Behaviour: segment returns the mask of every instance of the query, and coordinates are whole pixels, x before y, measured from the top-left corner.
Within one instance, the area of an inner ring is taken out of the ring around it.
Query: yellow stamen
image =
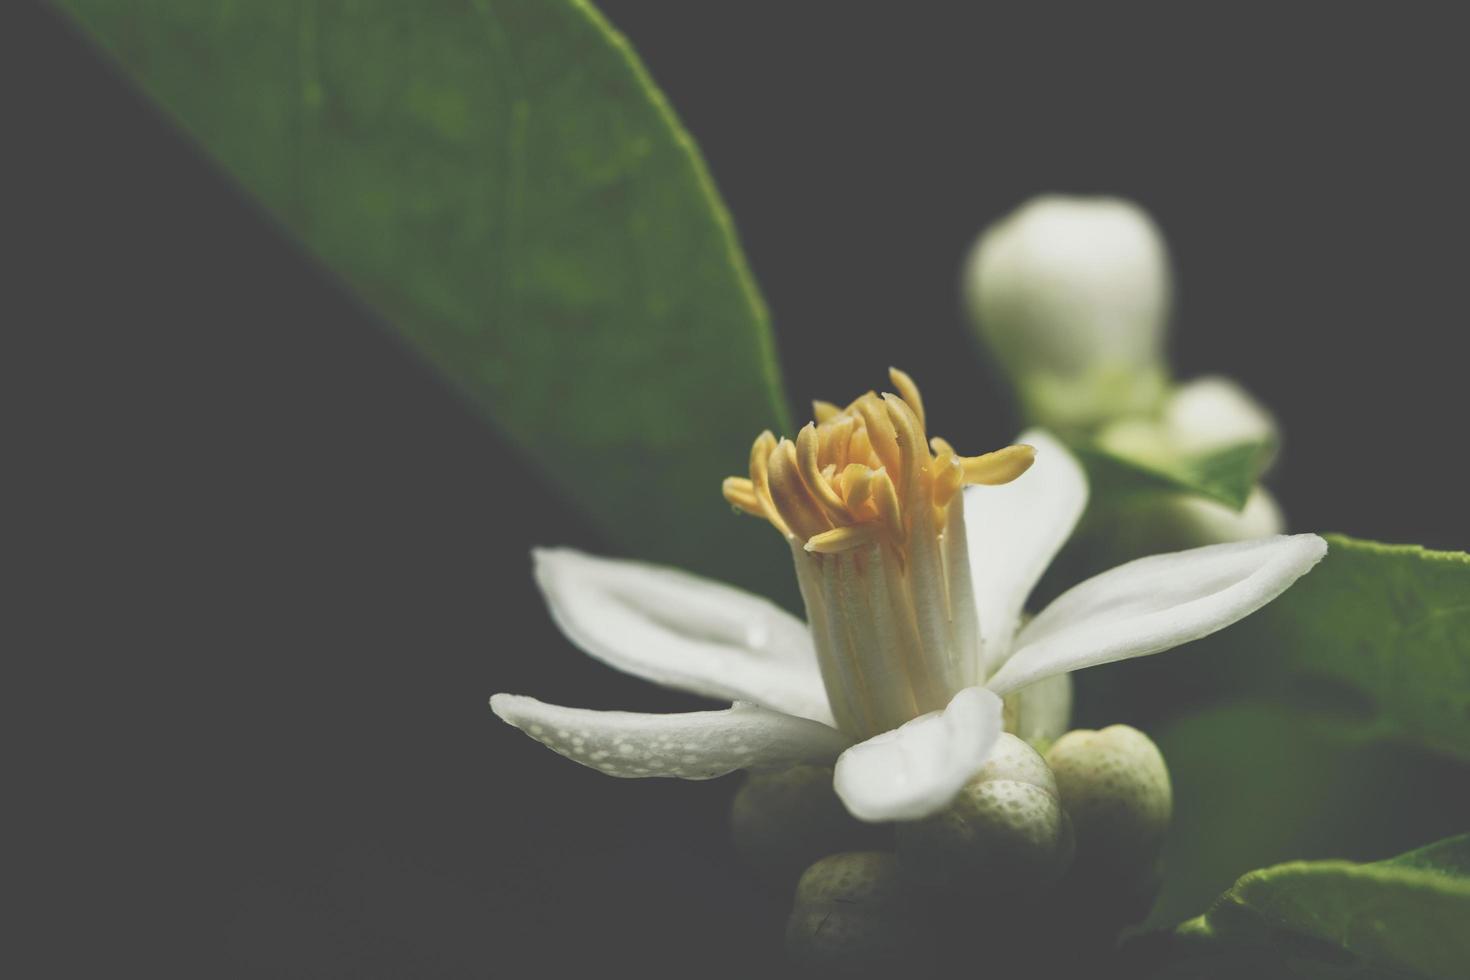
[[[761,504],[766,518],[784,535],[789,536],[791,532],[776,510],[772,498],[769,483],[769,459],[777,443],[775,436],[767,429],[757,437],[752,447],[749,464],[750,479],[757,499]]]
[[[883,466],[898,472],[901,468],[901,456],[897,441],[897,435],[891,422],[884,402],[875,395],[870,395],[860,400],[857,405],[857,410],[864,422],[867,436],[873,452]]]
[[[869,499],[874,470],[862,463],[850,463],[843,470],[841,479],[847,506],[852,513],[858,511]]]
[[[775,508],[792,532],[802,539],[809,539],[833,526],[802,478],[795,445],[791,441],[782,439],[770,456],[769,476],[770,490]]]
[[[944,509],[964,482],[964,470],[958,459],[951,453],[946,452],[939,455],[931,465],[934,482],[934,503],[937,508]]]
[[[814,424],[809,423],[799,432],[796,444],[796,454],[802,479],[814,498],[829,514],[834,521],[844,521],[850,517],[842,499],[832,488],[822,473],[818,458],[820,441]]]
[[[837,554],[875,542],[881,533],[875,524],[859,524],[835,528],[817,535],[808,540],[804,547],[807,552],[823,554]]]
[[[749,479],[738,477],[730,477],[723,480],[722,491],[725,498],[729,503],[743,511],[754,516],[762,517],[766,516],[764,508],[755,493],[753,484]]]
[[[960,457],[944,438],[927,438],[924,402],[916,382],[904,371],[892,367],[888,375],[898,393],[880,395],[870,390],[844,407],[825,401],[813,402],[815,421],[802,429],[794,441],[779,439],[765,431],[752,444],[748,477],[727,481],[722,490],[728,502],[744,512],[768,518],[783,534],[802,543],[833,528],[871,524],[885,531],[882,540],[891,548],[901,548],[918,518],[928,533],[943,534],[951,502],[965,483],[997,484],[1008,482],[1025,472],[1035,454],[1029,446],[1014,446],[976,457]]]
[[[986,485],[998,485],[1008,483],[1022,475],[1034,463],[1035,449],[1028,445],[1015,445],[976,457],[962,457],[960,461],[964,469],[965,482]]]
[[[905,538],[901,507],[893,481],[885,469],[880,469],[875,472],[869,485],[873,503],[879,516],[895,543],[900,545]]]
[[[899,395],[908,405],[917,417],[920,429],[924,427],[925,413],[922,399],[917,386],[909,374],[895,367],[889,367],[889,376]]]
[[[960,457],[946,440],[926,437],[927,413],[918,387],[907,373],[891,368],[889,377],[898,394],[865,393],[843,408],[826,401],[813,402],[814,422],[803,427],[792,441],[763,431],[751,447],[748,476],[729,477],[721,487],[726,500],[743,512],[766,517],[790,542],[824,683],[837,725],[854,738],[868,737],[944,706],[957,690],[977,682],[979,631],[968,566],[969,556],[960,490],[967,483],[1002,484],[1024,473],[1035,455],[1030,446],[1015,446],[973,458]]]

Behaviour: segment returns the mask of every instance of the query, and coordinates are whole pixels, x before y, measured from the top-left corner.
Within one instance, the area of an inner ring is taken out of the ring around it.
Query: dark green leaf
[[[1149,922],[1154,927],[1170,927],[1199,914],[1236,879],[1253,869],[1294,859],[1339,858],[1369,859],[1470,827],[1470,766],[1401,745],[1363,742],[1336,727],[1320,724],[1310,714],[1280,703],[1242,702],[1202,710],[1160,727],[1153,733],[1168,763],[1174,790],[1174,820],[1165,848],[1164,885]]]
[[[1470,965],[1470,888],[1470,836],[1459,836],[1391,860],[1360,864],[1344,861],[1293,862],[1246,874],[1206,914],[1181,926],[1177,932],[1179,951],[1198,959],[1184,973],[1193,976],[1236,976],[1244,969],[1276,968],[1280,974],[1303,976],[1464,978]]]
[[[552,483],[634,554],[750,581],[761,567],[779,567],[783,549],[761,528],[737,520],[720,498],[720,480],[745,467],[750,442],[762,428],[787,426],[769,322],[728,218],[695,147],[626,43],[589,4],[575,0],[465,0],[437,3],[264,0],[62,0],[61,4],[188,133],[508,436]],[[504,460],[505,480],[524,479],[522,459]]]

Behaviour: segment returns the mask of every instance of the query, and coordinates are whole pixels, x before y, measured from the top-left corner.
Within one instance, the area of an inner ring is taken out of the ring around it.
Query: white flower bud
[[[972,251],[965,274],[966,303],[982,337],[1009,372],[1031,410],[1043,412],[1042,424],[1087,424],[1124,413],[1145,410],[1161,391],[1165,372],[1163,346],[1171,302],[1171,278],[1167,251],[1156,225],[1140,207],[1122,199],[1046,196],[1034,199],[985,231]]]
[[[928,917],[918,902],[893,854],[884,851],[834,854],[813,864],[800,878],[786,932],[787,950],[800,965],[823,974],[866,974],[902,968],[910,969],[936,950],[937,938]]]
[[[1078,868],[1097,868],[1130,881],[1153,873],[1172,815],[1172,796],[1168,772],[1160,751],[1146,735],[1126,725],[1114,725],[1099,731],[1078,729],[1066,734],[1049,749],[1046,758],[1054,774],[1063,804],[1072,819],[1076,834]]]
[[[1276,440],[1278,433],[1276,422],[1266,408],[1234,381],[1221,376],[1207,376],[1180,385],[1171,393],[1163,408],[1163,423],[1172,448],[1183,455],[1203,455],[1246,443]]]
[[[1243,509],[1236,511],[1217,502],[1198,496],[1186,495],[1163,502],[1158,519],[1171,538],[1168,545],[1156,551],[1180,550],[1216,543],[1251,540],[1283,533],[1285,526],[1284,516],[1274,497],[1264,487],[1257,485],[1252,491]]]
[[[948,808],[927,819],[897,825],[898,854],[904,868],[927,887],[981,900],[1027,901],[1041,897],[1066,871],[1073,853],[1072,828],[1062,809],[1055,780],[1041,756],[1021,739],[1008,733],[1002,734],[982,771],[967,784]]]
[[[731,803],[731,828],[735,846],[747,863],[772,885],[787,891],[806,868],[823,855],[882,846],[888,842],[885,828],[855,820],[847,811],[833,790],[833,769],[829,766],[800,765],[781,770],[751,772]]]

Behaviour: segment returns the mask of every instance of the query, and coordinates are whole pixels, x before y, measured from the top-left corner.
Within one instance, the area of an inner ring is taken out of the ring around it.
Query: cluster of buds
[[[853,821],[832,793],[830,775],[810,767],[751,776],[734,800],[733,827],[737,847],[775,886],[795,895],[787,932],[787,945],[797,962],[821,971],[865,973],[886,966],[945,960],[987,928],[1010,934],[1055,918],[1046,912],[1087,904],[1091,919],[1110,919],[1102,931],[1105,940],[1146,913],[1157,889],[1160,854],[1173,809],[1170,781],[1162,755],[1148,736],[1128,726],[1115,725],[1099,731],[1071,730],[1047,746],[1004,733],[984,767],[945,810],[923,819],[878,826]]]
[[[1028,420],[1140,462],[1167,465],[1247,443],[1266,446],[1259,469],[1266,470],[1279,432],[1270,414],[1236,383],[1222,377],[1206,377],[1181,384],[1172,379],[1165,349],[1174,294],[1168,250],[1156,225],[1136,204],[1120,199],[1046,196],[1030,201],[982,233],[966,265],[964,288],[968,309],[979,338],[1008,376]],[[1249,540],[1282,532],[1285,520],[1270,493],[1258,484],[1240,511],[1205,498],[1183,493],[1161,497],[1150,506],[1117,510],[1103,521],[1117,555],[1127,556],[1226,541]]]

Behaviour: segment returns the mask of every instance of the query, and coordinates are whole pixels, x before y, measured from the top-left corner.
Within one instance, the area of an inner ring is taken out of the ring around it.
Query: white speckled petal
[[[1314,534],[1302,534],[1228,543],[1143,558],[1120,566],[1081,583],[1059,597],[1020,632],[1015,653],[986,685],[1002,695],[1054,674],[1160,652],[1200,638],[1236,622],[1270,602],[1315,565],[1327,551],[1326,543]]]
[[[714,778],[737,770],[781,767],[800,763],[829,764],[851,741],[833,728],[747,703],[736,703],[728,709],[663,715],[575,708],[547,704],[526,696],[498,694],[491,697],[490,707],[497,716],[565,757],[609,775],[621,777],[673,777],[696,780]]]
[[[985,688],[971,687],[958,693],[943,711],[930,713],[847,749],[838,760],[833,778],[836,791],[854,817],[873,822],[920,819],[946,806],[970,778],[980,771],[1002,730],[1002,704],[999,698]]]
[[[1028,596],[1071,532],[1086,506],[1088,488],[1084,470],[1064,445],[1044,431],[1035,429],[1021,434],[1015,442],[1035,446],[1037,455],[1031,469],[1013,482],[999,486],[974,486],[964,489],[965,523],[981,636],[982,678],[995,671],[1008,655]]]
[[[729,701],[748,701],[825,724],[833,723],[811,638],[805,624],[763,598],[671,568],[632,561],[601,558],[568,549],[536,549],[533,553],[535,576],[557,625],[582,650],[617,669],[672,688]]]

